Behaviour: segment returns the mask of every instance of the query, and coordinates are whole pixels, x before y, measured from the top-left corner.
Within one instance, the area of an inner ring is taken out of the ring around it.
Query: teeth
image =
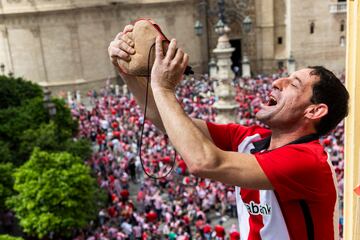
[[[277,104],[277,101],[275,97],[271,95],[270,94],[269,99],[268,106],[273,106]]]
[[[272,96],[270,96],[270,99],[276,102],[276,99]]]

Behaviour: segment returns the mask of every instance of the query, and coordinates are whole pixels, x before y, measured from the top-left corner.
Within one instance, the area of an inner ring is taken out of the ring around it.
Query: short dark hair
[[[315,127],[318,135],[322,136],[328,133],[336,127],[348,114],[348,108],[349,94],[347,90],[343,84],[340,79],[335,76],[334,73],[325,68],[321,66],[311,66],[307,68],[313,69],[309,75],[315,75],[319,77],[319,81],[313,85],[313,94],[311,100],[312,103],[316,104],[323,103],[328,106],[328,113],[320,121]]]

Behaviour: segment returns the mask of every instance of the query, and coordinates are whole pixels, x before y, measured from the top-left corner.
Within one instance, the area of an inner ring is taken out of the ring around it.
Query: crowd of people
[[[131,94],[125,88],[122,92],[108,84],[101,92],[91,91],[87,94],[88,104],[84,104],[74,100],[69,101],[73,117],[79,120],[79,137],[87,138],[92,141],[94,153],[87,162],[96,174],[99,186],[106,191],[109,197],[106,207],[99,212],[98,220],[85,234],[87,239],[209,239],[241,239],[236,224],[225,227],[224,222],[231,218],[236,219],[236,201],[233,187],[205,179],[196,178],[188,173],[185,162],[176,153],[169,142],[166,136],[159,132],[153,124],[145,119]],[[196,79],[190,78],[182,82],[177,91],[178,99],[182,104],[189,116],[209,121],[215,121],[216,111],[212,104],[217,100],[213,89],[217,82],[205,76]],[[251,79],[236,78],[232,84],[236,90],[236,100],[239,106],[236,113],[237,121],[241,124],[246,125],[259,124],[254,117],[259,108],[261,102],[265,101],[272,81],[278,76],[268,77],[259,76]],[[326,150],[331,154],[339,182],[340,201],[342,197],[343,179],[343,124],[332,133],[321,140]],[[342,219],[338,225],[342,230]],[[174,162],[174,169],[167,175],[172,168]]]

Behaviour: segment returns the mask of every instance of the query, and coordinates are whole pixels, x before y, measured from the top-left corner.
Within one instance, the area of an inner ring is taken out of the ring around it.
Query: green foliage
[[[11,107],[6,109],[0,110],[0,137],[7,142],[17,140],[24,130],[31,128],[35,128],[39,126],[39,124],[46,121],[46,117],[45,110],[43,106],[42,99],[40,98],[35,98],[28,101],[24,105],[16,107]]]
[[[87,139],[81,139],[75,140],[69,139],[65,142],[64,147],[64,151],[71,153],[72,155],[80,157],[82,160],[86,160],[90,158],[92,153],[91,144],[91,142]]]
[[[19,155],[23,156],[24,158],[30,155],[34,148],[38,147],[43,150],[51,152],[63,150],[63,145],[61,140],[66,139],[71,137],[71,133],[66,129],[62,131],[62,137],[58,133],[58,129],[54,122],[52,121],[47,124],[45,123],[41,124],[38,128],[25,130],[22,136],[20,136],[20,140]]]
[[[23,79],[19,78],[9,77],[2,75],[0,78],[0,109],[7,109],[5,108],[20,106],[25,101],[37,97],[41,97],[43,96],[42,92],[41,87],[37,85]]]
[[[37,146],[45,150],[53,151],[57,150],[61,152],[64,148],[62,143],[74,135],[77,131],[77,122],[73,120],[70,111],[62,100],[54,99],[53,101],[56,106],[57,113],[53,121],[53,125],[47,127],[47,123],[49,122],[49,117],[47,111],[44,107],[42,98],[37,97],[26,101],[20,106],[0,110],[0,153],[9,149],[11,153],[11,160],[7,157],[0,160],[0,162],[9,162],[9,160],[17,166],[19,166],[28,160],[30,154],[34,147]],[[53,137],[52,139],[48,138],[49,134]],[[6,141],[7,145],[1,144]]]
[[[14,184],[12,175],[13,169],[13,165],[10,163],[5,163],[7,164],[0,163],[0,210],[6,209],[5,204],[7,198],[13,195],[14,191],[13,190],[13,184]]]
[[[11,158],[11,153],[9,148],[9,144],[5,143],[4,141],[0,141],[0,163],[12,162],[11,161],[12,157]]]
[[[78,123],[72,118],[70,110],[62,99],[51,99],[56,108],[56,114],[51,120],[48,111],[44,106],[42,89],[37,85],[19,78],[0,76],[0,206],[0,210],[11,208],[15,213],[24,231],[34,236],[41,238],[53,232],[59,236],[67,237],[71,234],[72,230],[84,227],[88,222],[96,217],[97,209],[101,207],[105,201],[106,194],[99,190],[95,180],[90,174],[90,168],[82,162],[91,156],[91,145],[89,141],[84,139],[77,140],[73,138],[78,130]],[[13,176],[14,169],[13,165],[19,167]],[[10,236],[2,235],[3,239],[11,239]]]
[[[19,194],[10,198],[7,203],[16,214],[24,231],[30,235],[35,235],[40,238],[45,236],[52,232],[60,236],[69,237],[73,229],[77,229],[85,227],[89,221],[95,218],[98,210],[102,203],[99,204],[99,199],[105,198],[99,193],[96,181],[90,175],[90,168],[84,164],[80,158],[67,153],[48,153],[35,148],[29,161],[15,171],[14,175],[15,181],[14,188]]]
[[[57,99],[56,98],[52,99],[52,101],[56,106],[56,114],[54,120],[54,121],[58,127],[60,137],[62,136],[66,137],[66,133],[62,134],[62,131],[66,131],[66,132],[70,131],[72,135],[75,135],[78,131],[78,122],[75,120],[73,120],[70,109],[67,106],[64,100],[62,99]],[[59,140],[63,140],[65,139],[61,139]]]
[[[72,134],[69,129],[63,129],[59,134],[59,129],[53,120],[49,124],[41,124],[39,128],[35,129],[30,129],[26,130],[20,138],[21,141],[19,149],[19,155],[24,156],[29,156],[34,148],[38,147],[44,151],[53,152],[65,151],[72,154],[72,155],[80,157],[80,159],[84,160],[88,159],[91,155],[91,144],[89,140],[85,139],[74,140],[71,138]]]
[[[0,235],[0,240],[22,240],[24,239],[20,237],[16,237],[8,235]]]

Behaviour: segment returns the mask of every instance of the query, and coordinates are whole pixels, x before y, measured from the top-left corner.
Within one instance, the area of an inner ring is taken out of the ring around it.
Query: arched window
[[[345,20],[341,20],[340,25],[340,32],[344,32],[345,30]]]
[[[341,36],[340,39],[340,47],[345,47],[346,43],[345,38],[345,36]]]
[[[315,28],[315,24],[316,23],[312,22],[310,24],[310,34],[314,34]]]

